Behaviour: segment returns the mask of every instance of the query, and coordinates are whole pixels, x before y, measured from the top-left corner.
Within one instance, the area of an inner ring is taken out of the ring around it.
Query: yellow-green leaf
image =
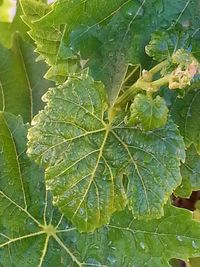
[[[33,127],[29,130],[28,154],[45,167],[47,187],[53,192],[55,205],[77,226],[80,231],[91,231],[109,222],[110,216],[117,210],[123,209],[127,202],[135,217],[142,218],[154,218],[163,216],[163,206],[173,191],[181,182],[181,177],[179,168],[180,160],[184,161],[185,154],[183,141],[175,124],[170,120],[165,127],[146,133],[139,129],[124,125],[124,113],[116,115],[114,121],[108,121],[107,115],[108,107],[104,86],[99,82],[95,82],[86,74],[79,78],[71,78],[63,86],[49,90],[43,98],[48,104],[32,121]]]

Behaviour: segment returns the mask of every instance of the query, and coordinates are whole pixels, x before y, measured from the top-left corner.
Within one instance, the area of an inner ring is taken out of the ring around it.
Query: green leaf
[[[149,131],[157,128],[161,128],[164,127],[167,121],[168,115],[168,109],[166,105],[165,100],[159,96],[157,96],[154,100],[151,95],[146,95],[138,94],[134,99],[134,100],[130,107],[130,115],[127,121],[128,125],[135,125],[139,124],[145,131]]]
[[[42,1],[28,0],[21,0],[20,2],[23,10],[24,16],[21,17],[27,25],[32,29],[29,34],[37,44],[37,47],[35,51],[41,55],[38,58],[38,60],[44,59],[50,67],[48,71],[45,76],[48,79],[50,79],[59,83],[63,83],[66,79],[69,73],[73,73],[80,70],[79,65],[76,60],[77,56],[72,54],[68,48],[68,52],[69,54],[66,59],[63,59],[58,56],[58,50],[65,51],[65,46],[61,47],[61,41],[63,37],[63,27],[60,25],[57,26],[55,25],[48,27],[42,23],[39,25],[35,24],[34,22],[41,19],[42,17],[47,15],[51,10],[51,6],[47,4]]]
[[[165,208],[165,216],[158,220],[152,220],[142,224],[141,221],[131,220],[131,216],[127,213],[124,212],[115,216],[108,227],[109,231],[109,238],[114,249],[111,258],[116,259],[115,266],[148,266],[152,267],[169,266],[169,259],[174,258],[178,258],[184,260],[186,260],[191,252],[195,250],[197,255],[199,252],[200,242],[195,232],[198,232],[199,223],[192,220],[192,216],[191,212],[173,207],[169,206]],[[118,263],[118,258],[122,261]],[[118,249],[120,246],[120,253]]]
[[[177,97],[172,106],[171,113],[172,117],[175,122],[179,127],[181,134],[184,138],[186,146],[190,147],[193,143],[199,155],[200,153],[200,119],[199,121],[200,115],[200,92],[198,87],[197,86],[196,90],[192,90],[187,93],[184,97],[183,99],[178,98]]]
[[[86,74],[79,78],[70,78],[67,83],[60,87],[49,90],[43,99],[48,103],[44,110],[37,115],[32,122],[33,127],[29,131],[28,154],[34,158],[37,162],[44,165],[46,169],[46,179],[47,187],[53,192],[54,202],[59,208],[77,227],[81,231],[92,231],[96,228],[109,222],[111,214],[117,210],[123,209],[128,200],[129,206],[136,218],[155,218],[163,215],[163,206],[173,191],[181,182],[181,178],[179,170],[180,160],[184,161],[185,154],[183,140],[172,120],[163,128],[146,133],[137,128],[129,127],[124,124],[124,114],[118,114],[112,123],[107,121],[107,112],[108,106],[104,86],[99,82],[95,82]],[[123,185],[127,179],[128,185]]]
[[[189,48],[190,42],[189,38],[189,34],[190,33],[179,30],[172,29],[174,30],[163,31],[159,31],[155,32],[151,35],[151,40],[150,42],[145,48],[146,53],[155,60],[160,62],[168,58],[177,50],[181,48],[185,49]]]
[[[133,266],[140,267],[146,264],[151,267],[169,266],[168,261],[171,258],[180,258],[185,260],[189,257],[196,257],[200,255],[199,249],[200,245],[200,224],[192,220],[190,212],[182,209],[178,209],[167,205],[165,208],[165,215],[161,219],[149,221],[148,223],[141,223],[141,221],[133,220],[132,214],[127,211],[116,214],[112,219],[111,224],[97,231],[93,234],[81,234],[71,225],[66,220],[52,205],[50,195],[45,189],[43,175],[43,171],[27,158],[25,151],[26,147],[26,128],[21,119],[9,114],[0,112],[0,117],[0,152],[0,163],[1,167],[0,178],[0,262],[1,266],[26,267],[46,266],[51,267],[58,266],[62,267],[67,266],[111,266],[109,267]]]
[[[27,127],[23,123],[20,117],[17,118],[12,115],[0,112],[0,117],[0,171],[0,266],[26,267],[52,266],[82,266],[81,262],[88,262],[91,256],[90,248],[93,244],[82,247],[77,243],[77,239],[86,245],[87,240],[87,236],[81,236],[63,217],[52,205],[50,194],[46,191],[44,183],[44,172],[26,157],[26,141]],[[106,260],[102,257],[102,261]]]
[[[200,174],[200,155],[197,154],[196,150],[193,145],[191,147],[187,149],[186,154],[186,158],[185,162],[181,165],[181,174],[183,179],[181,184],[177,189],[175,193],[179,196],[185,198],[189,198],[193,190],[194,191],[200,190],[200,178],[199,180]]]
[[[145,65],[147,61],[144,49],[150,38],[151,33],[162,27],[169,27],[173,24],[175,18],[177,23],[182,20],[182,15],[186,13],[186,18],[190,20],[192,14],[188,13],[191,3],[186,0],[180,0],[173,3],[169,0],[162,2],[159,0],[128,1],[120,0],[100,1],[92,0],[87,2],[78,0],[72,1],[58,0],[50,7],[33,0],[20,0],[25,14],[24,19],[31,29],[30,33],[37,45],[37,50],[47,61],[51,67],[46,76],[47,78],[52,79],[59,83],[65,82],[67,76],[76,72],[80,72],[82,68],[89,67],[90,73],[95,80],[100,80],[105,84],[109,98],[109,103],[113,105],[122,87],[128,64],[140,64]],[[198,0],[193,1],[198,4]]]
[[[41,100],[41,96],[52,83],[44,80],[43,76],[46,70],[46,67],[44,63],[35,63],[35,56],[33,52],[33,47],[25,42],[16,34],[13,39],[12,49],[7,49],[0,45],[0,110],[10,112],[16,115],[20,114],[23,118],[25,122],[31,121],[33,115],[34,115],[44,106]]]

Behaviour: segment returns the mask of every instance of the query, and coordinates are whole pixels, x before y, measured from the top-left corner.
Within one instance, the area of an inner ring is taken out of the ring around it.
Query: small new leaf
[[[186,32],[181,31],[177,31],[173,30],[163,31],[158,31],[154,32],[151,36],[151,40],[147,46],[145,48],[146,53],[155,60],[159,62],[171,57],[171,56],[177,49],[181,48],[185,48],[185,49],[189,47],[189,34]]]
[[[139,124],[144,131],[149,131],[157,128],[161,128],[164,127],[167,121],[168,115],[168,109],[166,105],[165,101],[162,97],[158,96],[157,95],[155,99],[153,99],[151,95],[146,95],[138,94],[135,98],[133,102],[130,107],[130,115],[127,119],[127,124],[130,125],[135,125]]]
[[[184,161],[185,154],[183,141],[175,124],[171,121],[167,123],[165,127],[147,133],[124,124],[124,114],[117,114],[113,121],[108,121],[108,106],[104,86],[99,82],[95,82],[90,76],[85,75],[79,78],[71,78],[63,86],[49,90],[43,99],[49,104],[34,119],[32,123],[33,127],[29,130],[28,154],[45,167],[47,187],[53,192],[55,205],[75,224],[80,231],[91,231],[109,222],[112,213],[125,207],[127,202],[135,217],[148,219],[163,216],[163,206],[173,191],[181,182],[181,178],[179,168],[180,160]],[[126,188],[123,182],[124,175],[128,179]]]

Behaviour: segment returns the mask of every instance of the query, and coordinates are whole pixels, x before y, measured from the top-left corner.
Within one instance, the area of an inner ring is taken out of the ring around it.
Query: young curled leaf
[[[186,32],[180,31],[176,31],[173,29],[166,31],[157,31],[151,34],[151,40],[149,43],[145,48],[146,53],[155,60],[159,62],[166,59],[171,57],[175,50],[181,48],[188,48],[189,46],[189,34]]]
[[[198,61],[193,57],[191,53],[188,52],[183,49],[179,49],[176,53],[174,53],[172,57],[172,61],[174,64],[178,64],[178,66],[172,73],[169,80],[169,88],[172,89],[182,89],[186,87],[191,84],[191,82],[195,75],[199,73],[200,69],[200,66]]]
[[[128,125],[140,125],[143,130],[148,131],[158,128],[160,128],[164,127],[167,121],[168,115],[168,109],[164,99],[159,96],[157,96],[154,100],[151,95],[146,95],[138,94],[135,98],[133,102],[130,107],[130,114],[126,119]]]

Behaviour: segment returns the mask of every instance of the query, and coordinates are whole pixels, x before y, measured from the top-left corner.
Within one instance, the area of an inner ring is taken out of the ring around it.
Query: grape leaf
[[[45,189],[43,171],[27,158],[25,151],[26,149],[26,136],[27,126],[24,126],[21,118],[17,118],[9,114],[0,112],[0,134],[1,138],[0,147],[0,165],[1,163],[0,181],[0,263],[2,267],[11,266],[35,267],[72,266],[97,266],[118,267],[131,265],[136,267],[145,266],[155,267],[159,266],[169,266],[168,260],[174,257],[184,259],[200,255],[199,249],[200,245],[200,224],[192,220],[191,212],[166,205],[165,209],[165,216],[158,220],[154,220],[144,223],[133,219],[132,215],[129,211],[124,211],[115,215],[112,219],[110,224],[92,234],[80,234],[52,205],[51,200],[51,196]]]
[[[191,213],[185,210],[167,206],[169,207],[165,207],[165,216],[158,220],[152,220],[142,224],[141,221],[132,220],[129,212],[122,212],[115,215],[108,227],[109,231],[109,238],[114,249],[111,255],[111,259],[116,260],[115,266],[148,266],[152,267],[169,266],[169,259],[174,258],[178,258],[184,260],[186,259],[184,255],[185,253],[189,254],[191,249],[195,249],[197,254],[199,254],[199,241],[196,240],[196,234],[191,236],[190,230],[193,228],[190,223],[192,218]],[[194,222],[197,228],[199,226],[199,222]],[[118,265],[118,256],[122,260]],[[126,243],[120,239],[130,240]],[[116,249],[120,246],[120,252]]]
[[[70,73],[79,72],[80,68],[79,64],[77,64],[77,56],[72,54],[69,48],[68,53],[71,55],[68,55],[67,59],[61,59],[58,55],[58,51],[61,44],[62,37],[63,33],[63,28],[60,24],[59,26],[54,25],[51,27],[47,27],[41,23],[38,27],[34,22],[41,19],[42,17],[47,15],[51,10],[51,6],[43,1],[28,0],[25,1],[21,0],[20,2],[25,15],[21,17],[27,25],[32,29],[29,34],[36,43],[37,47],[35,51],[41,55],[38,58],[38,60],[44,59],[50,67],[45,76],[46,78],[57,82],[58,83],[62,83],[66,80],[66,76]],[[65,50],[65,47],[61,47],[60,50]]]
[[[177,50],[181,48],[188,49],[190,45],[190,36],[188,32],[186,31],[179,30],[173,29],[171,29],[167,31],[160,31],[154,32],[151,36],[151,40],[150,42],[145,48],[146,53],[155,60],[160,62],[169,57]]]
[[[37,50],[47,61],[51,67],[46,76],[48,78],[53,79],[57,82],[62,83],[70,73],[73,74],[86,67],[90,67],[90,73],[96,80],[100,80],[105,84],[108,94],[111,106],[115,101],[123,84],[124,77],[126,73],[128,64],[147,64],[144,48],[150,38],[152,32],[163,27],[169,27],[173,24],[175,18],[177,24],[182,18],[183,13],[188,15],[184,19],[190,19],[191,15],[187,11],[192,4],[185,0],[180,0],[173,3],[169,0],[165,1],[156,0],[130,1],[118,0],[107,1],[103,0],[99,1],[94,0],[88,1],[72,1],[58,0],[50,7],[33,0],[21,0],[24,13],[24,21],[28,24],[31,29],[30,33],[37,45]]]
[[[152,34],[150,43],[146,47],[146,51],[148,55],[152,57],[157,61],[161,61],[167,58],[173,54],[177,49],[182,48],[187,49],[193,53],[195,57],[199,60],[199,44],[200,34],[199,29],[200,25],[199,10],[200,6],[199,5],[199,1],[187,1],[180,15],[176,21],[170,26],[172,27],[167,27],[160,29]],[[167,12],[170,8],[166,10],[166,15],[167,17]]]
[[[89,259],[90,252],[77,245],[76,240],[80,235],[63,217],[51,204],[51,197],[45,189],[44,182],[44,172],[26,157],[26,142],[27,126],[24,126],[21,118],[17,118],[10,114],[0,112],[0,166],[1,164],[0,173],[0,265],[3,267],[11,266],[15,267],[20,266],[26,267],[31,266],[35,267],[48,266],[81,266],[85,265],[90,266],[95,266],[93,265],[81,263],[80,259],[83,263],[85,258],[84,251]],[[83,240],[87,241],[87,237],[83,235]],[[83,254],[79,253],[80,248]]]
[[[191,144],[195,144],[194,145],[199,155],[200,153],[200,125],[199,121],[200,115],[200,92],[197,87],[195,90],[191,90],[185,95],[183,99],[177,98],[176,99],[173,104],[171,109],[171,113],[172,117],[175,122],[179,127],[181,135],[184,137],[185,143],[188,148]]]
[[[23,118],[25,122],[31,121],[33,115],[37,113],[39,109],[43,108],[43,104],[41,100],[41,96],[43,95],[47,88],[51,86],[52,82],[47,81],[42,78],[46,70],[46,67],[44,63],[35,63],[35,56],[33,52],[33,47],[21,39],[18,34],[15,34],[13,40],[12,48],[8,49],[0,45],[0,110],[10,112],[16,115],[20,114]]]
[[[146,133],[136,128],[126,126],[123,121],[124,114],[116,116],[113,122],[108,122],[106,112],[108,107],[105,90],[101,82],[96,82],[85,73],[81,78],[70,78],[66,84],[60,87],[49,90],[43,99],[48,103],[44,110],[39,113],[32,121],[33,126],[29,132],[28,154],[39,163],[44,165],[46,169],[46,179],[47,187],[53,192],[54,202],[65,215],[77,226],[80,231],[92,231],[96,228],[109,222],[110,217],[113,212],[124,208],[128,199],[130,208],[133,212],[134,216],[140,218],[151,218],[163,216],[163,206],[173,191],[181,182],[181,178],[179,168],[180,160],[184,161],[185,154],[183,140],[173,122],[169,121],[165,127]],[[124,179],[128,179],[127,189],[123,183]]]
[[[138,94],[134,99],[134,100],[130,107],[130,116],[126,119],[128,119],[127,123],[129,124],[127,125],[132,125],[139,124],[145,131],[149,131],[158,128],[164,127],[167,121],[168,115],[168,109],[166,105],[165,100],[159,96],[157,96],[154,100],[151,95],[146,95]]]
[[[181,165],[181,172],[183,180],[182,181],[181,185],[176,189],[175,194],[181,197],[185,198],[189,198],[193,190],[194,191],[200,190],[200,178],[199,180],[200,174],[200,155],[197,154],[196,150],[193,145],[189,148],[187,149],[186,154],[186,158],[185,162]]]

